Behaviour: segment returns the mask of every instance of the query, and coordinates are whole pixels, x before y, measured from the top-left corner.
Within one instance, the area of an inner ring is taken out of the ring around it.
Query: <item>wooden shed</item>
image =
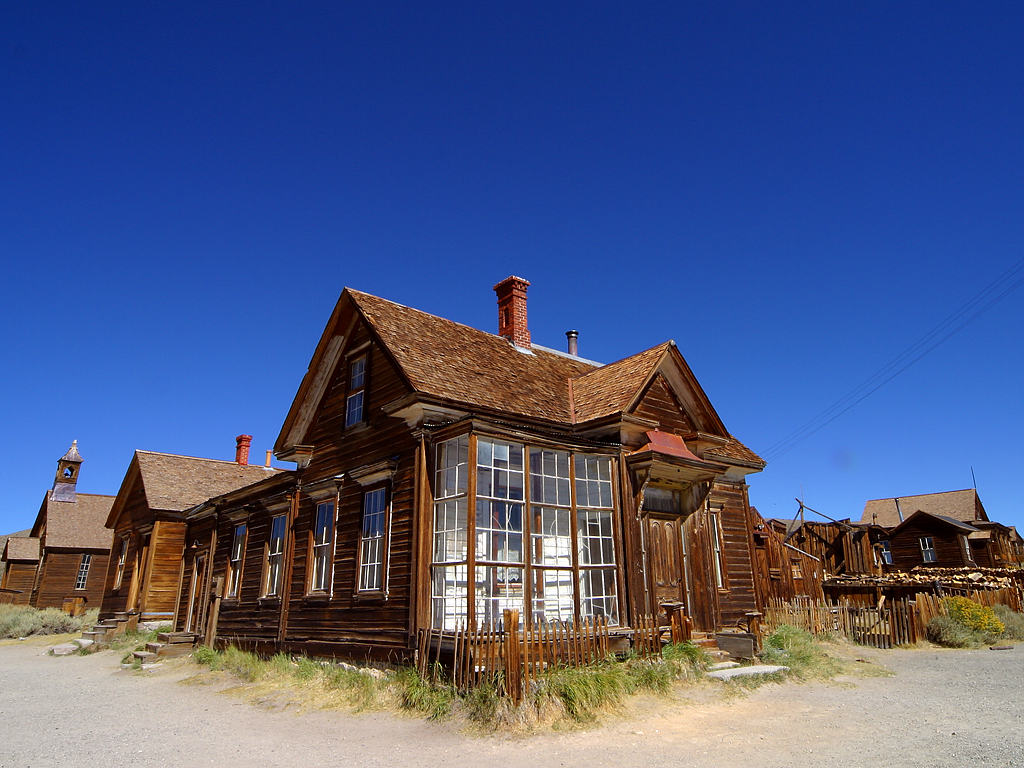
[[[26,605],[30,603],[39,563],[40,549],[40,542],[39,538],[11,536],[7,538],[0,558],[5,566],[0,586],[3,591],[0,602],[11,603],[18,605]]]
[[[765,463],[728,431],[673,341],[604,366],[580,356],[572,333],[568,352],[532,344],[526,317],[527,281],[513,276],[498,284],[498,334],[490,334],[348,288],[341,294],[274,445],[278,459],[295,462],[298,469],[205,501],[188,510],[177,628],[245,647],[341,656],[407,658],[420,631],[451,632],[461,625],[499,623],[504,609],[517,609],[524,624],[601,618],[627,633],[633,621],[678,606],[690,616],[697,633],[739,628],[773,596],[820,595],[821,562],[783,542],[750,507],[746,479]]]

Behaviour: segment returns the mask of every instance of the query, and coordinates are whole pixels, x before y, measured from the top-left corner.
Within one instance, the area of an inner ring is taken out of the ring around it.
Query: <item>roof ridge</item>
[[[214,462],[248,468],[270,469],[280,471],[278,468],[255,464],[239,464],[233,460],[217,459],[206,457],[201,457],[182,454],[177,454],[139,449],[136,449],[136,453],[171,457]]]
[[[375,300],[388,303],[416,313],[422,314],[441,321],[465,328],[474,332],[498,339],[504,339],[504,337],[480,329],[473,326],[438,315],[388,299],[373,294],[348,287],[343,290],[345,290],[354,295],[365,296]]]
[[[925,496],[933,496],[974,491],[976,494],[977,490],[973,488],[964,488],[966,489],[961,489],[945,491],[913,494],[892,496],[882,497],[874,499],[868,499],[867,502],[876,501],[891,501],[895,499],[904,499],[915,498]]]
[[[671,339],[666,341],[609,363],[603,364],[599,367],[587,372],[570,378],[578,380],[586,377],[615,365],[634,359],[663,347],[667,349],[675,343]]]

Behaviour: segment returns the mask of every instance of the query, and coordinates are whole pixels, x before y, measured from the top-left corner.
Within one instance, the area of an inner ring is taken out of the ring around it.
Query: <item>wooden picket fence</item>
[[[800,627],[815,635],[840,634],[859,644],[886,649],[903,645],[910,645],[926,638],[928,622],[937,615],[949,615],[942,597],[931,593],[917,593],[914,598],[887,601],[883,598],[877,606],[863,606],[844,601],[826,603],[803,600],[791,602],[775,601],[766,607],[762,624],[765,634],[769,634],[783,624]],[[1020,612],[1024,598],[1020,588],[1007,588],[998,590],[955,590],[960,594],[988,607],[1001,604]]]
[[[556,667],[581,667],[605,660],[612,654],[609,624],[606,617],[589,618],[577,623],[555,621],[534,623],[529,627],[519,627],[519,611],[506,610],[499,625],[476,626],[461,624],[453,631],[423,630],[418,638],[417,668],[421,676],[452,685],[461,692],[486,684],[492,685],[498,693],[518,704],[532,683],[546,670]],[[638,617],[630,630],[619,630],[621,634],[631,635],[633,651],[642,658],[659,657],[666,642],[681,643],[692,639],[692,623],[682,610],[670,612],[666,626],[655,616]]]

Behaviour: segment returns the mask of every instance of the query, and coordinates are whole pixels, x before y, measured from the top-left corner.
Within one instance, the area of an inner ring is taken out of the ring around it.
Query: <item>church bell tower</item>
[[[77,449],[77,440],[74,440],[65,455],[58,460],[57,469],[51,496],[51,500],[58,501],[75,502],[77,498],[76,487],[81,465],[83,461]]]

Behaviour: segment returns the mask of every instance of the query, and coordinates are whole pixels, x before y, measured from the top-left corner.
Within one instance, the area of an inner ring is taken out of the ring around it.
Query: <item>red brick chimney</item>
[[[531,340],[527,322],[527,289],[530,283],[521,277],[511,276],[494,286],[498,301],[499,322],[498,327],[498,335],[505,337],[518,347],[526,349],[531,349]]]
[[[236,437],[236,455],[235,459],[236,463],[243,466],[248,465],[248,459],[252,436],[243,434]]]

